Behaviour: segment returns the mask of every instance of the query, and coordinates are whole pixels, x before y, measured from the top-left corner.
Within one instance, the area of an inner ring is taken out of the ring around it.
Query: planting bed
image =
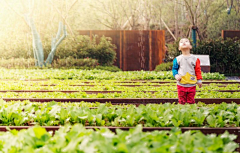
[[[175,98],[123,98],[83,98],[79,99],[75,98],[62,98],[64,99],[58,98],[2,98],[3,100],[8,101],[23,101],[28,100],[31,102],[42,102],[40,103],[49,102],[53,102],[51,101],[60,102],[90,102],[94,103],[97,102],[101,103],[105,103],[109,102],[114,105],[125,104],[132,104],[136,105],[145,104],[143,105],[149,104],[153,104],[172,103],[177,103],[179,99]],[[194,100],[196,101],[194,102],[202,102],[206,104],[219,104],[223,102],[230,103],[234,102],[238,104],[240,104],[240,98],[199,98]]]
[[[149,127],[143,127],[142,131],[152,131],[156,130],[159,131],[170,130],[173,125],[178,127],[180,126],[182,131],[195,130],[199,130],[204,134],[209,134],[213,133],[218,134],[222,134],[226,131],[237,136],[234,142],[239,143],[239,134],[240,114],[239,110],[240,106],[235,104],[227,104],[198,106],[196,105],[173,105],[169,104],[159,105],[151,105],[136,107],[132,106],[118,107],[120,106],[106,107],[106,105],[99,105],[93,110],[89,108],[76,105],[76,108],[72,107],[75,103],[64,103],[66,104],[58,103],[53,103],[45,104],[25,102],[23,103],[12,102],[8,103],[2,102],[0,114],[3,123],[10,125],[18,123],[25,125],[24,122],[28,124],[30,123],[25,118],[35,118],[34,120],[30,119],[31,122],[40,124],[41,125],[54,125],[65,124],[70,122],[73,124],[73,120],[83,124],[88,124],[87,129],[103,128],[107,125],[110,126],[106,121],[114,117],[115,122],[118,123],[118,127],[106,127],[110,130],[116,132],[116,129],[128,130],[133,128],[131,127],[121,127],[124,126],[135,126],[135,124],[143,124],[145,121],[145,126],[151,126]],[[59,126],[43,126],[48,131],[55,131],[59,129]],[[30,128],[32,126],[10,126],[10,129],[16,129],[18,130]],[[95,116],[92,123],[96,126],[90,126],[90,116]],[[120,110],[126,113],[126,115],[121,113],[121,118],[114,115],[115,113],[120,115],[119,112]],[[167,125],[160,125],[164,127],[159,127],[161,119],[163,123],[170,123]],[[1,125],[0,131],[6,131],[6,127]],[[188,126],[205,126],[203,127],[186,127]],[[170,118],[166,117],[171,114],[174,115]],[[4,116],[4,111],[9,113]],[[86,115],[91,112],[94,115]],[[132,118],[128,118],[128,113]],[[9,117],[4,121],[4,117]],[[223,127],[227,125],[227,129]],[[70,120],[68,115],[71,115]],[[206,125],[199,125],[203,123]],[[161,109],[161,112],[157,111]],[[171,122],[167,122],[168,119]],[[133,123],[137,121],[139,123]],[[10,112],[11,116],[8,115]],[[163,119],[160,118],[162,115]],[[106,120],[107,115],[108,119]],[[134,119],[134,122],[131,120]]]
[[[175,80],[169,81],[148,81],[138,80],[122,81],[101,80],[97,81],[78,81],[80,80],[75,81],[71,80],[67,80],[67,82],[72,83],[90,84],[103,83],[107,83],[122,84],[153,84],[165,84],[176,83],[176,81]],[[240,81],[228,81],[216,80],[212,81],[208,80],[203,80],[203,84],[240,84]],[[38,83],[45,82],[51,82],[51,80],[20,80],[23,82],[33,82]],[[7,81],[15,83],[19,82],[20,81],[12,80],[0,80],[3,81]],[[62,81],[57,81],[60,82]],[[66,82],[65,80],[64,82]]]
[[[90,105],[87,103],[58,103],[54,102],[48,103],[33,103],[26,101],[21,103],[17,102],[8,102],[1,101],[0,112],[1,121],[0,125],[17,125],[15,126],[24,125],[46,125],[50,126],[55,125],[59,125],[81,123],[87,126],[116,126],[121,127],[134,126],[138,124],[142,124],[146,127],[222,127],[239,127],[240,123],[240,114],[239,110],[240,106],[235,103],[229,104],[224,103],[211,105],[196,104],[192,105],[174,105],[169,103],[157,105],[157,104],[140,105],[137,107],[134,105],[122,105],[100,104],[98,103]],[[96,106],[93,110],[92,106]]]
[[[181,131],[183,132],[195,130],[200,131],[204,134],[207,135],[212,134],[216,134],[218,135],[223,134],[227,131],[230,134],[236,135],[237,137],[235,140],[236,143],[240,144],[240,127],[232,128],[215,128],[189,127],[180,127]],[[95,126],[93,127],[87,126],[86,129],[91,129],[93,130],[106,128],[115,133],[116,133],[117,129],[128,131],[131,129],[133,129],[133,127],[109,127]],[[28,129],[32,127],[33,126],[0,126],[0,131],[2,132],[6,132],[10,130],[17,130],[19,131],[24,129]],[[170,127],[143,127],[142,130],[144,132],[163,131],[171,131],[172,128]],[[46,131],[55,133],[55,132],[59,130],[61,126],[41,126],[46,129]]]
[[[0,69],[0,73],[1,73],[0,79],[29,80],[35,80],[39,79],[43,80],[48,79],[69,80],[115,80],[119,81],[138,80],[170,80],[174,80],[174,77],[172,76],[172,72],[166,72],[144,71],[122,72],[112,72],[101,70],[86,70],[70,69],[66,70],[54,69]],[[217,73],[202,73],[203,79],[204,80],[224,80],[225,76],[221,74]]]
[[[79,92],[83,92],[87,94],[95,94],[102,93],[100,94],[113,93],[122,93],[125,91],[88,91],[82,90],[84,91],[72,90],[0,90],[0,93],[13,92],[57,92],[70,93]],[[232,93],[236,92],[240,92],[240,90],[212,90],[210,91],[209,89],[209,92],[213,91],[220,92],[228,92]],[[140,92],[147,93],[155,93],[160,91],[142,91]],[[163,91],[166,92],[178,92],[176,91]],[[198,90],[198,91],[195,92],[202,92]]]
[[[189,105],[178,105],[177,101],[176,85],[170,72],[119,72],[115,73],[111,72],[95,70],[91,71],[73,70],[13,70],[0,69],[2,79],[0,82],[1,89],[0,94],[3,100],[0,101],[0,130],[7,133],[0,133],[0,139],[4,144],[8,144],[13,140],[19,143],[8,145],[20,152],[27,152],[29,148],[41,152],[48,152],[52,149],[56,149],[60,152],[73,152],[79,148],[90,149],[101,152],[125,152],[127,147],[129,152],[136,152],[135,148],[144,152],[150,151],[155,152],[163,152],[170,149],[166,146],[173,146],[179,152],[183,152],[182,148],[191,152],[196,152],[198,149],[202,151],[222,152],[227,151],[232,152],[239,147],[240,139],[240,82],[234,81],[226,81],[224,76],[219,74],[203,74],[204,79],[209,79],[203,82],[203,88],[197,88],[196,101],[199,104]],[[29,130],[17,132],[18,131],[5,132],[10,129],[15,130],[27,129]],[[192,147],[188,145],[186,140],[191,140]],[[45,131],[55,131],[53,136]],[[34,140],[31,144],[27,146],[29,139]],[[7,149],[6,145],[2,145],[0,149]],[[185,132],[194,130],[202,132]],[[17,147],[21,144],[24,144],[22,148]],[[209,135],[214,133],[220,136]],[[74,146],[70,145],[73,143],[77,144]],[[78,143],[80,147],[75,147]],[[79,125],[79,122],[85,126]],[[101,129],[94,132],[92,132],[97,129]],[[120,129],[126,132],[119,131]]]
[[[226,132],[218,136],[214,134],[208,135],[204,135],[198,131],[192,132],[188,131],[183,134],[180,129],[175,128],[170,131],[164,131],[142,132],[142,127],[138,126],[135,128],[127,131],[123,131],[119,129],[116,130],[116,135],[107,129],[103,129],[96,131],[85,129],[82,125],[76,124],[71,128],[68,126],[61,127],[52,137],[43,127],[34,127],[20,132],[14,131],[1,134],[2,139],[1,140],[4,144],[9,144],[1,147],[2,150],[9,151],[9,149],[19,152],[27,152],[31,151],[46,152],[107,152],[135,152],[139,151],[148,152],[171,152],[188,152],[233,152],[239,145],[235,142],[232,141],[237,137]]]
[[[234,140],[239,146],[240,144],[240,129],[239,127],[233,128],[211,128],[193,127],[184,127],[180,128],[182,132],[191,131],[200,131],[204,134],[207,135],[214,134],[219,135],[224,134],[227,130],[227,132],[236,136],[238,137]],[[97,126],[91,127],[87,126],[86,129],[91,129],[93,130],[106,128],[115,133],[116,133],[117,130],[129,131],[129,130],[134,128],[132,127],[105,127]],[[0,132],[5,132],[9,131],[9,129],[13,130],[17,130],[20,131],[20,130],[32,128],[32,126],[0,126]],[[171,131],[172,128],[168,127],[143,127],[142,130],[144,132],[163,131]],[[42,126],[42,128],[46,129],[46,131],[55,133],[56,132],[60,129],[60,126]],[[235,151],[239,151],[240,153],[240,149],[236,147],[238,149]]]

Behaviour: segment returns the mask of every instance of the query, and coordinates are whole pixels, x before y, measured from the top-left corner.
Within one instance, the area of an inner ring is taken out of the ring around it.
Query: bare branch
[[[167,29],[174,39],[176,42],[176,38],[169,28],[166,24],[162,18],[161,19],[161,20]]]
[[[96,20],[105,26],[111,29],[113,29],[112,26],[110,26],[102,22],[102,21],[98,19]]]
[[[70,31],[72,35],[74,35],[73,31],[69,24],[68,23],[65,18],[60,11],[54,4],[52,1],[53,0],[49,0],[50,2],[50,4],[51,2],[53,6],[57,11],[62,18],[65,24],[66,24]]]
[[[32,7],[31,6],[32,10],[31,9],[30,14],[33,14],[34,10],[35,2],[35,0],[32,0],[32,5],[31,3]],[[30,6],[29,7],[30,9]]]
[[[129,17],[127,12],[125,8],[125,6],[124,8],[121,2],[121,5],[120,5],[123,11],[125,16],[127,19],[127,20],[123,25],[121,28],[122,29],[124,29],[127,25],[129,23],[131,27],[133,26],[130,21],[131,19],[132,21],[132,15],[129,16],[131,17]]]
[[[69,12],[78,1],[79,0],[75,0],[71,5],[69,9],[67,10],[66,19],[67,17],[69,13]]]
[[[8,2],[5,1],[7,0],[3,0],[3,1],[11,11],[12,11],[18,15],[22,18],[24,19],[24,16],[20,13],[16,11],[16,10],[12,8]]]
[[[189,27],[186,35],[186,39],[187,38],[189,37],[190,29]]]
[[[188,2],[186,1],[188,0],[184,0],[185,4],[186,4],[188,9],[191,16],[191,18],[190,22],[192,22],[192,25],[195,25],[194,20],[194,16],[191,8]]]
[[[197,17],[199,6],[201,2],[201,0],[198,0],[198,3],[197,3],[194,17],[195,21],[194,23],[197,25],[197,20],[198,18]]]
[[[7,0],[3,0],[3,2],[7,5],[8,9],[12,11],[22,18],[23,20],[27,25],[28,27],[29,25],[25,19],[24,15],[20,13],[11,7],[9,3],[7,2],[5,1]]]
[[[227,4],[228,9],[229,8],[229,4],[228,0],[226,0]]]
[[[132,2],[128,1],[129,7],[131,13],[129,16],[124,6],[122,5],[120,5],[123,11],[125,16],[127,19],[127,21],[123,24],[122,29],[123,29],[127,26],[128,22],[132,28],[136,28],[134,26],[136,25],[134,24],[137,20],[138,17],[136,11],[140,9],[141,4],[138,4],[138,7],[133,10],[132,7],[131,3]],[[131,19],[132,21],[134,23],[131,23]]]
[[[101,1],[97,0],[98,3],[102,5],[103,9],[98,9],[100,8],[93,6],[95,5],[91,5],[92,7],[102,12],[103,13],[104,13],[113,18],[112,13],[108,11],[108,7],[106,7],[106,5]]]

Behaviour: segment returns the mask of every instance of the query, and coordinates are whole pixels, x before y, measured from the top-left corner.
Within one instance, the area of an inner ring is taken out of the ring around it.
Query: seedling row
[[[94,152],[135,152],[140,150],[146,152],[195,152],[234,152],[238,145],[238,143],[233,141],[236,139],[236,135],[232,135],[227,132],[217,136],[216,134],[205,135],[198,131],[189,131],[182,133],[180,128],[175,128],[170,131],[164,131],[142,132],[142,127],[140,125],[133,129],[126,131],[117,129],[116,134],[105,128],[95,131],[91,129],[87,129],[79,124],[72,126],[66,125],[62,127],[53,135],[47,132],[45,128],[39,127],[35,127],[19,131],[14,130],[5,133],[1,133],[1,146],[0,151],[7,152],[11,151],[22,152],[87,152],[91,151]]]

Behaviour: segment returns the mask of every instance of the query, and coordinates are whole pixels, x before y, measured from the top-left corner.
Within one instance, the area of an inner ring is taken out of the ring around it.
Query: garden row
[[[157,84],[115,84],[111,82],[106,82],[91,84],[83,84],[66,81],[65,81],[53,80],[55,81],[39,82],[24,82],[20,81],[16,82],[8,81],[0,82],[1,90],[67,90],[88,91],[175,91],[177,90],[176,83],[156,85]],[[233,84],[207,84],[206,86],[204,83],[202,88],[197,88],[197,90],[202,90],[200,91],[207,90],[240,90],[240,83],[237,83]]]
[[[55,79],[37,80],[23,80],[5,79],[0,80],[6,82],[7,81],[15,83],[21,82],[22,83],[26,82],[25,83],[29,82],[41,84],[54,84],[56,83],[72,85],[73,84],[85,84],[96,85],[100,84],[101,85],[111,83],[109,84],[120,85],[128,84],[137,85],[150,85],[167,84],[171,84],[176,83],[176,80],[168,80],[170,81],[162,80],[157,80],[153,81],[149,80],[126,80],[122,81],[112,80],[94,80],[90,81],[82,80],[59,80]],[[202,80],[203,82],[203,84],[239,84],[240,82],[240,81],[232,80]]]
[[[54,148],[61,152],[67,152],[83,148],[76,146],[91,144],[88,148],[98,152],[99,147],[93,145],[102,142],[113,145],[113,149],[118,150],[119,143],[124,146],[126,152],[143,143],[148,145],[144,146],[146,150],[155,151],[175,152],[176,150],[182,152],[183,150],[192,152],[199,151],[206,152],[210,151],[215,152],[232,152],[239,147],[240,139],[239,134],[240,114],[239,110],[240,106],[234,103],[230,104],[223,103],[218,105],[207,105],[203,104],[185,105],[173,105],[169,103],[157,105],[141,105],[138,107],[131,105],[114,106],[110,104],[88,103],[58,103],[54,102],[48,103],[32,103],[27,101],[21,102],[7,102],[1,101],[0,110],[0,131],[6,131],[10,129],[14,129],[18,130],[25,129],[29,130],[18,132],[14,130],[6,133],[0,133],[1,143],[2,141],[0,150],[7,152],[12,151],[18,152],[31,151],[55,152]],[[37,127],[29,128],[34,125],[39,125],[45,127]],[[53,137],[50,133],[46,132],[51,130],[54,134]],[[183,127],[181,130],[171,127]],[[159,147],[148,146],[155,144]],[[186,146],[193,143],[190,148]],[[153,131],[145,133],[141,131]],[[182,134],[181,131],[189,131]],[[61,141],[58,140],[56,144],[55,139],[60,139]],[[101,145],[101,149],[107,149]],[[134,144],[129,143],[132,139]],[[96,128],[101,129],[94,132]],[[58,125],[65,125],[63,128]],[[82,125],[75,124],[80,122]],[[230,136],[228,133],[235,134]],[[137,126],[134,130],[131,128]],[[182,145],[188,139],[186,144]],[[74,125],[72,128],[69,124]],[[174,145],[174,149],[168,150],[173,147]],[[217,136],[214,134],[222,134]],[[110,130],[116,133],[111,133]],[[10,143],[10,140],[15,143]]]
[[[129,72],[127,71],[113,72],[101,70],[87,70],[71,69],[67,70],[53,69],[0,69],[0,73],[1,73],[0,79],[5,79],[24,80],[45,79],[72,80],[116,80],[120,81],[129,80],[163,80],[167,79],[170,80],[174,80],[174,78],[172,74],[172,72],[168,71],[163,72],[147,71],[133,71]],[[221,80],[225,79],[224,75],[217,73],[203,73],[202,75],[204,80]]]
[[[97,152],[147,152],[162,152],[167,153],[184,152],[188,153],[197,152],[210,152],[215,153],[222,152],[227,153],[234,152],[237,147],[238,149],[238,142],[234,142],[236,135],[232,135],[227,132],[217,136],[215,135],[217,134],[205,135],[198,131],[189,131],[182,133],[180,129],[174,128],[170,131],[164,131],[142,132],[142,126],[138,125],[136,128],[125,131],[117,129],[116,134],[105,128],[95,131],[88,129],[78,123],[73,126],[66,125],[62,127],[52,135],[47,132],[45,128],[36,126],[27,130],[21,130],[20,132],[13,130],[4,133],[0,133],[1,143],[0,151],[5,152],[49,152],[53,153],[62,152],[70,152],[74,153],[81,152],[86,152],[90,153]]]
[[[18,102],[12,102],[8,103],[1,100],[0,113],[0,125],[11,126],[29,126],[33,125],[50,126],[80,123],[86,126],[107,126],[130,127],[136,126],[137,124],[141,124],[147,127],[240,127],[240,106],[235,103],[229,104],[224,103],[216,105],[203,106],[194,104],[195,105],[174,105],[169,103],[156,105],[149,104],[147,105],[140,105],[137,107],[134,105],[121,106],[117,105],[108,107],[110,106],[103,104],[97,104],[98,106],[94,108],[88,107],[88,105],[83,106],[74,104],[63,104],[54,102],[39,104],[27,102],[20,103]]]
[[[42,103],[53,102],[53,101],[58,102],[67,102],[74,103],[76,102],[80,103],[81,102],[96,103],[96,102],[105,104],[106,103],[110,103],[113,105],[126,105],[130,104],[138,106],[142,104],[144,105],[149,104],[160,104],[169,103],[176,104],[178,103],[178,99],[176,98],[122,98],[124,99],[118,98],[111,98],[113,99],[107,98],[84,98],[80,99],[76,98],[62,98],[64,99],[58,98],[1,98],[4,100],[8,102],[11,101],[25,101],[27,100],[31,102],[38,102]],[[220,104],[224,102],[229,103],[235,103],[240,104],[240,99],[238,98],[199,98],[194,100],[197,103],[202,102],[200,103],[211,104]]]
[[[73,92],[69,93],[63,92],[16,92],[12,91],[10,92],[0,92],[0,97],[5,98],[60,98],[65,99],[63,98],[69,99],[73,98],[72,99],[76,98],[80,99],[85,98],[97,98],[95,99],[104,98],[123,98],[121,99],[128,98],[174,98],[178,98],[178,96],[177,92],[171,91],[159,91],[153,92],[147,91],[149,92],[139,91],[129,91],[121,92],[103,93],[94,93],[88,94],[85,92]],[[231,92],[205,91],[200,91],[202,92],[197,92],[195,98],[240,98],[240,92]]]
[[[88,91],[86,91],[82,90],[84,91],[74,90],[0,90],[0,93],[13,92],[43,92],[41,93],[50,92],[55,92],[70,93],[83,92],[87,94],[97,94],[101,93],[99,94],[115,93],[122,93],[125,91],[90,91],[92,90]],[[232,93],[236,92],[240,92],[240,90],[206,90],[209,92],[213,91],[216,92],[228,92]],[[159,91],[141,91],[139,92],[148,93],[146,92],[154,94],[155,93]],[[178,92],[176,91],[163,91],[166,92]],[[201,90],[197,90],[196,92],[201,92]]]
[[[40,69],[42,70],[14,70],[0,69],[1,74],[0,79],[9,79],[8,81],[0,82],[1,90],[0,95],[5,101],[1,100],[0,111],[0,131],[5,131],[10,128],[19,130],[22,129],[29,129],[21,132],[14,130],[4,133],[0,133],[1,144],[0,151],[7,152],[109,152],[135,152],[139,151],[146,152],[232,152],[239,147],[240,139],[239,135],[240,115],[239,105],[240,101],[239,83],[227,81],[227,84],[204,84],[203,88],[198,89],[196,102],[200,101],[205,102],[192,105],[179,105],[167,103],[168,102],[172,103],[177,102],[176,84],[173,79],[171,72],[112,72],[96,70],[86,71],[71,69],[73,70]],[[220,80],[225,79],[224,75],[207,73],[203,75],[204,79],[211,79]],[[200,130],[202,132],[189,131],[182,134],[181,130]],[[203,135],[202,133],[207,134],[214,133],[222,135]],[[54,135],[49,134],[47,131],[54,131]],[[220,83],[224,81],[216,81],[210,83]],[[94,132],[94,128],[101,129]],[[146,133],[141,131],[155,131]],[[128,131],[122,131],[118,129],[120,128]],[[36,80],[35,82],[25,80]],[[97,91],[94,93],[88,93],[92,91]],[[216,105],[210,103],[221,103]],[[148,103],[158,103],[157,105]],[[116,134],[109,131],[113,130]],[[235,134],[230,136],[228,133]],[[172,127],[181,127],[181,129]],[[72,89],[74,92],[69,93]],[[43,79],[46,81],[38,81]],[[228,92],[220,92],[224,90]],[[44,128],[38,126],[45,126]]]

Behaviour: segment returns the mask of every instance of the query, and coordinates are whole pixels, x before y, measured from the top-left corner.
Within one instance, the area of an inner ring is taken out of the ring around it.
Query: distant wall
[[[134,30],[80,30],[79,33],[81,35],[87,35],[91,37],[94,35],[110,37],[112,38],[112,43],[116,45],[117,61],[113,64],[125,71],[144,70],[154,70],[156,66],[162,63],[165,55],[164,56],[165,35],[165,31],[161,30],[138,30],[140,31]]]

